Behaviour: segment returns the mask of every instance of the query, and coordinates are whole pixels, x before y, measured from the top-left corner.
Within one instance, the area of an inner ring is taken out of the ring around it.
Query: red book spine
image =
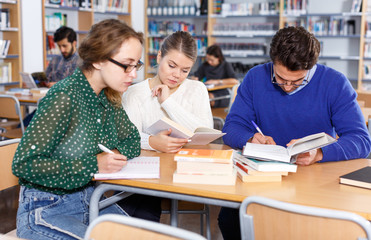
[[[237,161],[235,162],[237,167],[238,167],[243,171],[247,173],[248,173],[248,169],[244,166],[242,165],[244,164],[242,164]]]

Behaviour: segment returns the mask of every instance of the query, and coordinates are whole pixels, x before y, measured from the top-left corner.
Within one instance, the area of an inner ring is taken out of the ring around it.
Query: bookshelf
[[[21,86],[22,83],[19,74],[20,71],[22,71],[22,52],[21,47],[20,14],[20,1],[12,0],[0,0],[0,9],[6,9],[6,13],[0,13],[1,17],[0,18],[2,22],[0,29],[1,39],[3,43],[6,39],[9,45],[8,51],[2,51],[0,55],[0,79],[1,77],[0,88],[5,89],[9,87],[18,87],[14,85]]]
[[[204,61],[205,54],[209,39],[208,28],[208,14],[202,14],[200,6],[197,7],[194,0],[183,1],[184,5],[181,6],[172,4],[177,1],[168,1],[167,5],[162,4],[158,1],[145,0],[144,28],[145,40],[145,62],[145,78],[152,77],[156,74],[156,61],[157,53],[164,38],[168,35],[176,31],[181,30],[190,32],[191,34],[196,40],[198,52],[198,59],[190,73],[194,72],[198,65]]]
[[[43,23],[43,27],[44,65],[44,69],[46,69],[48,62],[53,56],[53,54],[48,54],[47,37],[47,35],[53,35],[56,29],[61,25],[65,25],[75,30],[77,34],[77,46],[87,34],[93,24],[105,19],[114,18],[122,20],[131,25],[131,0],[119,0],[115,1],[117,5],[116,6],[110,5],[113,1],[104,1],[100,0],[96,1],[90,0],[81,1],[76,0],[70,1],[65,1],[61,4],[53,4],[49,3],[49,0],[45,0],[42,4]],[[60,17],[59,25],[55,24],[48,24],[50,16],[53,18],[53,16]]]
[[[356,90],[371,90],[371,1],[367,0],[327,0],[324,8],[322,0],[250,0],[246,1],[224,0],[222,5],[221,0],[208,0],[208,10],[201,21],[197,15],[189,16],[182,15],[174,16],[157,14],[153,14],[147,11],[154,0],[145,0],[145,35],[146,39],[145,56],[145,70],[146,78],[151,76],[155,71],[152,67],[155,61],[155,51],[151,47],[153,36],[148,26],[151,21],[162,23],[173,21],[195,22],[196,36],[201,31],[209,46],[215,43],[221,45],[227,60],[235,66],[241,65],[241,71],[237,73],[240,79],[245,75],[248,69],[254,65],[270,60],[269,55],[269,46],[275,31],[285,26],[292,25],[301,25],[315,34],[322,46],[319,62],[335,69],[346,75]],[[352,12],[355,3],[359,4],[358,9]],[[166,35],[156,36],[162,40]]]

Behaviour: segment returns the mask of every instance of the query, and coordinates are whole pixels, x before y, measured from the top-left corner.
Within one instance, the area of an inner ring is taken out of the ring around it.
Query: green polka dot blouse
[[[92,175],[98,171],[96,155],[102,152],[98,147],[98,142],[112,149],[117,149],[130,160],[140,154],[140,136],[136,127],[130,121],[125,111],[112,105],[105,96],[104,89],[97,97],[81,70],[77,68],[71,76],[55,84],[41,101],[36,113],[26,131],[18,147],[13,160],[12,170],[14,175],[18,176],[20,185],[56,194],[64,194],[76,192],[92,184]]]

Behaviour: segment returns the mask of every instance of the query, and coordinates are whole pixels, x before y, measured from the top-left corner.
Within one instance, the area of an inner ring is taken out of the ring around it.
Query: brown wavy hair
[[[291,71],[304,70],[308,70],[312,68],[317,62],[320,52],[320,44],[313,34],[309,32],[303,27],[297,27],[290,26],[281,29],[275,34],[270,45],[270,57],[273,63],[277,63],[281,64]]]
[[[131,38],[138,39],[142,45],[144,41],[143,34],[134,30],[123,21],[115,19],[107,19],[94,24],[91,28],[87,36],[83,40],[78,50],[80,61],[79,66],[82,71],[91,72],[95,69],[93,65],[94,63],[106,61],[117,53],[123,42]],[[108,87],[104,91],[109,101],[117,107],[121,107],[121,97],[122,93],[116,91]]]

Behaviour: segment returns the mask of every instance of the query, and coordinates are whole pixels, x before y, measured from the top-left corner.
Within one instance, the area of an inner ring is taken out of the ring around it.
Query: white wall
[[[144,25],[144,11],[145,13],[144,6],[144,0],[131,0],[131,17],[132,27],[137,31],[143,32],[144,33],[145,26]],[[134,80],[135,82],[140,81],[144,79],[144,69],[140,70],[142,71],[139,71],[137,75],[138,75],[137,79]],[[143,48],[142,61],[145,59],[144,56],[144,50]]]
[[[22,41],[23,72],[34,72],[43,71],[43,45],[42,22],[42,0],[21,0],[21,25],[22,33],[21,31]]]

